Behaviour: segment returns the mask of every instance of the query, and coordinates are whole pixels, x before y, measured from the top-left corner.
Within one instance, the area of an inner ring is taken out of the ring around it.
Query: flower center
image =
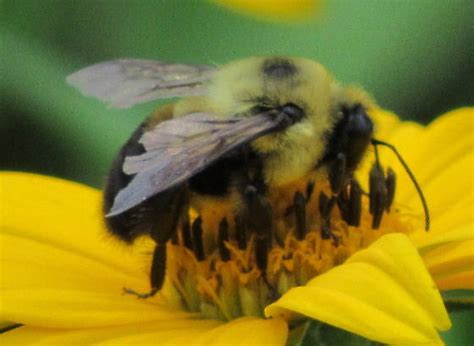
[[[169,257],[167,273],[184,310],[201,313],[204,317],[218,319],[229,320],[242,316],[263,316],[264,307],[276,300],[292,287],[304,285],[312,278],[342,263],[355,252],[367,246],[382,235],[391,232],[409,232],[411,227],[400,219],[397,209],[392,207],[392,212],[386,215],[381,225],[381,213],[389,211],[391,202],[386,199],[381,210],[372,189],[365,195],[355,180],[351,180],[338,194],[334,194],[327,180],[320,179],[314,185],[303,182],[268,191],[268,203],[255,201],[251,209],[256,212],[247,219],[228,215],[228,210],[198,215],[192,212],[190,219],[168,247]],[[395,184],[392,177],[388,183]]]

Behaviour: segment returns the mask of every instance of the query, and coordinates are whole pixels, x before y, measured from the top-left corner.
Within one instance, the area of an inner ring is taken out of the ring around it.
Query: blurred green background
[[[115,153],[137,125],[156,107],[157,103],[141,105],[128,110],[109,109],[96,100],[86,98],[65,83],[66,76],[79,68],[101,61],[121,57],[149,58],[188,63],[224,63],[234,59],[255,55],[297,55],[319,60],[340,80],[347,83],[357,83],[373,94],[381,106],[394,111],[404,118],[427,122],[446,111],[460,106],[473,104],[474,91],[472,61],[474,2],[470,0],[441,1],[437,0],[394,1],[390,0],[326,1],[318,15],[304,22],[271,22],[239,14],[205,1],[181,0],[100,1],[84,0],[0,0],[1,80],[0,142],[1,146],[0,169],[29,171],[61,177],[100,187]],[[468,333],[469,316],[453,315],[456,320],[454,332],[446,335],[451,345],[473,344],[474,335]]]
[[[101,186],[110,163],[119,146],[125,141],[135,126],[157,106],[156,102],[125,110],[108,109],[98,101],[86,98],[65,83],[66,76],[77,69],[99,61],[121,57],[134,57],[193,63],[224,63],[234,59],[255,55],[285,54],[309,57],[321,61],[340,81],[359,84],[374,95],[380,105],[404,117],[426,122],[449,109],[473,103],[472,60],[468,54],[472,41],[473,1],[394,1],[388,0],[326,1],[318,15],[307,21],[295,23],[270,22],[242,15],[205,1],[181,0],[100,1],[78,0],[4,0],[1,4],[1,54],[2,64],[0,138],[2,149],[0,168],[38,172],[63,177],[95,186]]]

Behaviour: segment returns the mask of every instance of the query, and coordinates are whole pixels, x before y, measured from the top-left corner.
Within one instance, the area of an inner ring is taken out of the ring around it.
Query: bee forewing
[[[125,158],[123,169],[126,174],[136,174],[128,186],[119,192],[107,217],[114,216],[134,207],[152,196],[169,189],[184,182],[201,171],[232,150],[237,148],[275,130],[279,127],[281,118],[267,112],[249,117],[237,117],[219,120],[213,115],[202,113],[197,113],[163,122],[142,136],[141,140],[147,151],[142,155]]]
[[[204,65],[167,64],[159,61],[136,59],[121,59],[101,63],[90,66],[71,74],[67,79],[68,83],[79,89],[84,95],[95,97],[106,102],[113,107],[120,108],[127,108],[139,103],[143,103],[156,99],[180,96],[194,96],[206,94],[205,82],[211,78],[215,67]]]

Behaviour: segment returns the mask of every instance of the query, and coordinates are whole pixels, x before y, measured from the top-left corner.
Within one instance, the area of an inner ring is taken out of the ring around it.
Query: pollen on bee
[[[213,318],[228,320],[245,315],[262,316],[264,307],[277,299],[292,287],[303,285],[316,276],[343,262],[357,250],[368,245],[384,233],[399,229],[406,229],[397,218],[387,216],[382,224],[380,214],[388,213],[395,191],[395,173],[390,169],[385,174],[378,166],[379,171],[370,173],[371,191],[365,192],[357,180],[352,178],[344,182],[335,194],[328,180],[302,181],[293,186],[269,191],[267,198],[261,198],[250,190],[246,192],[250,208],[230,219],[211,220],[200,215],[193,215],[190,220],[184,220],[176,241],[168,245],[170,257],[167,272],[173,287],[181,298],[183,308]],[[204,242],[204,238],[214,237],[213,241]],[[373,225],[381,228],[375,233]],[[380,191],[385,194],[380,198]]]

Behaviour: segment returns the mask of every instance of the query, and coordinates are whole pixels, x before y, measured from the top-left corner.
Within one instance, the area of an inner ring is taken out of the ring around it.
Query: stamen
[[[262,274],[265,276],[267,266],[269,249],[271,248],[273,236],[273,213],[272,208],[268,200],[259,195],[257,189],[253,186],[249,185],[245,191],[245,196],[247,200],[247,223],[251,232],[255,234],[255,249],[256,263]]]
[[[192,225],[192,241],[194,245],[193,249],[197,260],[202,262],[205,258],[205,256],[202,236],[203,232],[202,225],[202,219],[199,215],[199,217],[195,219]]]
[[[387,171],[387,175],[385,183],[386,185],[387,192],[386,211],[389,212],[394,199],[395,192],[396,186],[396,175],[394,171],[389,167]]]
[[[261,316],[265,307],[293,287],[306,284],[310,279],[342,263],[354,252],[369,245],[373,240],[386,233],[396,231],[397,225],[406,221],[399,221],[387,215],[388,227],[384,227],[378,232],[369,232],[366,225],[371,222],[374,229],[380,226],[382,215],[388,211],[393,200],[396,183],[395,173],[390,169],[385,173],[377,158],[369,174],[369,191],[365,193],[351,172],[345,172],[346,158],[342,153],[334,160],[326,178],[320,181],[299,181],[294,184],[266,192],[256,185],[248,184],[242,194],[243,203],[233,216],[234,221],[220,215],[230,215],[227,207],[220,212],[204,214],[194,219],[191,226],[189,220],[183,220],[179,244],[167,247],[171,253],[168,267],[170,280],[177,293],[181,296],[184,308],[192,312],[199,312],[207,318],[229,320],[244,315]],[[152,270],[154,279],[151,294],[157,293],[156,284],[161,286],[166,258],[165,246],[156,246]],[[148,297],[151,293],[141,294],[128,291],[140,297]],[[307,208],[309,201],[319,206]],[[336,202],[340,211],[333,211]],[[358,231],[347,226],[361,227]]]
[[[174,232],[171,238],[171,243],[174,245],[178,245],[179,243],[178,232]]]
[[[374,147],[374,149],[377,161],[378,163],[378,156],[377,145],[387,146],[386,147],[393,151],[397,158],[404,168],[415,187],[417,191],[421,201],[424,210],[425,216],[425,229],[427,232],[430,228],[430,214],[427,202],[425,197],[414,175],[401,155],[395,147],[389,143],[385,142],[372,138],[371,142]]]
[[[383,170],[377,162],[372,166],[370,173],[369,182],[369,186],[370,212],[373,216],[372,223],[372,228],[377,230],[380,226],[381,220],[386,207],[387,195],[387,190],[385,182],[385,178]]]
[[[230,260],[230,253],[225,243],[229,241],[229,225],[226,218],[223,218],[220,223],[219,225],[218,238],[218,243],[219,253],[222,260],[222,261],[226,262]]]
[[[193,251],[193,247],[191,233],[191,227],[189,218],[187,217],[183,222],[181,232],[182,230],[182,237],[183,245],[190,250]]]
[[[345,186],[337,196],[337,205],[340,211],[342,219],[347,223],[349,224],[350,222],[350,199],[349,195],[348,186]]]
[[[247,246],[247,228],[244,217],[240,214],[235,216],[235,230],[238,247],[241,250],[245,250]]]
[[[336,201],[335,197],[330,198],[322,191],[319,196],[319,210],[321,218],[321,237],[324,239],[335,238],[335,235],[331,231],[331,222],[330,215]]]
[[[315,184],[316,183],[312,180],[311,180],[307,183],[306,190],[306,202],[308,203],[310,200],[312,196],[314,190]]]
[[[362,190],[359,184],[355,179],[351,179],[350,186],[349,198],[348,219],[347,223],[352,226],[358,227],[360,224],[362,209]]]
[[[344,182],[346,175],[345,169],[346,165],[346,156],[342,153],[338,153],[335,161],[331,164],[329,169],[328,176],[330,184],[331,189],[334,194],[338,194],[343,187]]]
[[[299,240],[303,240],[306,235],[307,231],[306,218],[306,202],[305,198],[302,193],[298,191],[294,194],[294,199],[295,223],[296,223],[295,232],[296,238]]]
[[[255,238],[255,254],[257,267],[261,272],[263,276],[265,276],[268,263],[268,253],[270,248],[268,245],[268,241],[267,237],[261,235],[257,235]]]

